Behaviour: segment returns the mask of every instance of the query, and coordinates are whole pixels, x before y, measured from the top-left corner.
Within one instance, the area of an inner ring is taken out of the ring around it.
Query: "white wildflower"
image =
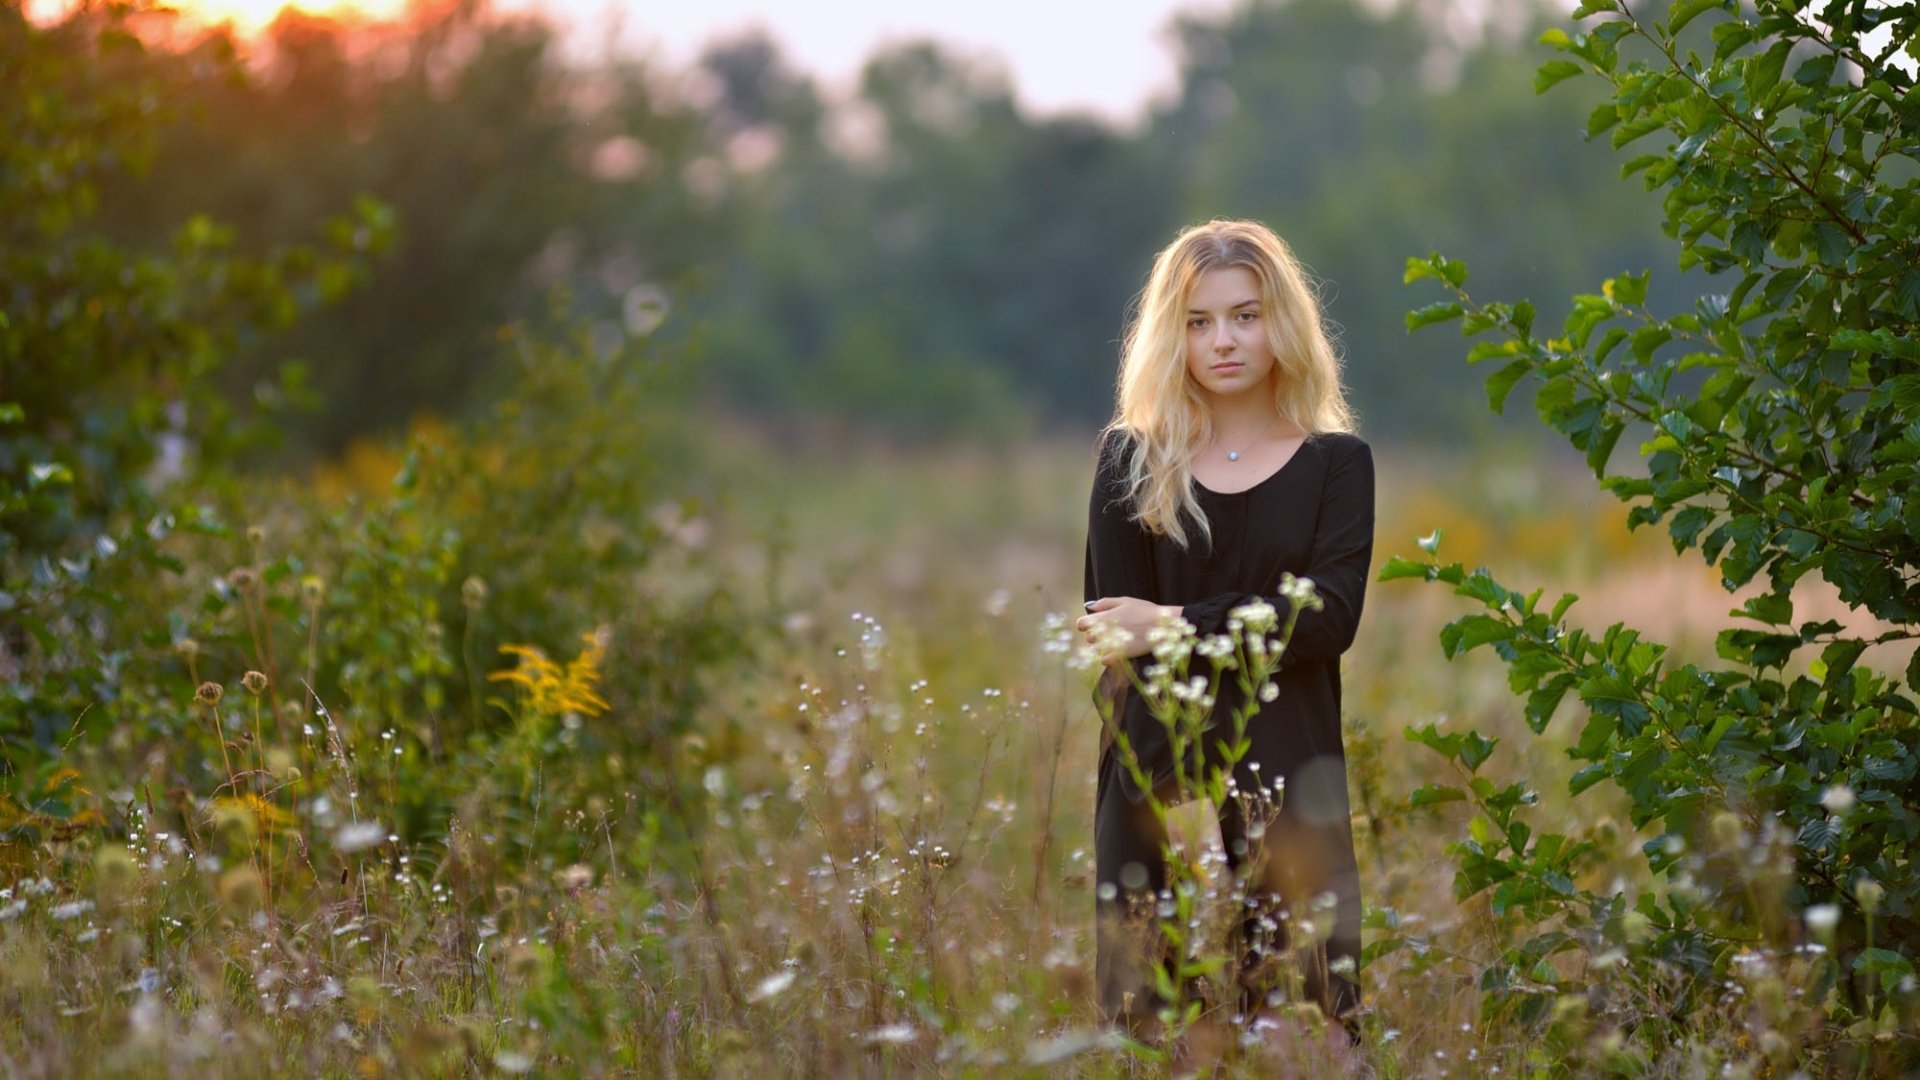
[[[787,970],[774,973],[764,978],[748,996],[750,1002],[762,1002],[777,996],[791,987],[797,978],[795,972]]]
[[[1844,816],[1852,810],[1856,803],[1856,796],[1848,786],[1836,784],[1828,787],[1821,796],[1821,803],[1828,812],[1836,816]]]
[[[334,833],[334,846],[340,853],[351,853],[375,846],[383,842],[387,835],[385,828],[375,821],[363,821],[344,825]]]
[[[1803,914],[1809,931],[1820,937],[1825,937],[1831,934],[1836,927],[1840,916],[1840,910],[1837,904],[1829,903],[1810,905]]]

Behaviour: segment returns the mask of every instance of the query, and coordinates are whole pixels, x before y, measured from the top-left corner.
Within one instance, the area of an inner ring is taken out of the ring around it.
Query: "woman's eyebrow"
[[[1260,301],[1256,298],[1250,298],[1241,301],[1230,306],[1227,310],[1234,310],[1251,305],[1257,305]],[[1189,308],[1189,314],[1203,314],[1207,313],[1203,309],[1195,308]]]

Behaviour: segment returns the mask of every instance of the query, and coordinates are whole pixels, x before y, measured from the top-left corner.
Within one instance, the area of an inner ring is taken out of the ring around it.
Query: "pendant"
[[[1237,461],[1240,453],[1233,451],[1228,451],[1228,457],[1230,462]]]

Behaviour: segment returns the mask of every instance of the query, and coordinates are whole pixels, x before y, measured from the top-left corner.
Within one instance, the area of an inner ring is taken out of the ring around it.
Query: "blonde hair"
[[[1123,342],[1114,416],[1102,432],[1128,436],[1134,445],[1127,466],[1127,489],[1134,519],[1185,548],[1189,543],[1182,511],[1211,543],[1210,529],[1192,488],[1191,460],[1215,436],[1213,417],[1187,369],[1186,307],[1201,276],[1214,269],[1243,266],[1257,278],[1269,348],[1276,361],[1274,404],[1278,414],[1309,435],[1353,429],[1353,419],[1340,382],[1341,361],[1324,320],[1313,282],[1288,247],[1270,228],[1256,221],[1217,219],[1183,229],[1156,258],[1147,284],[1133,305]]]

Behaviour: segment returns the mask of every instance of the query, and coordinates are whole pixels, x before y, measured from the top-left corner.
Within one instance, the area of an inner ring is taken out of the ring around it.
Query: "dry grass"
[[[1167,1063],[1100,1030],[1091,1003],[1091,806],[1096,730],[1084,680],[1045,649],[1044,616],[1077,607],[1089,461],[1082,440],[964,451],[791,453],[726,429],[700,477],[729,496],[674,527],[770,608],[787,637],[721,686],[690,737],[656,751],[703,793],[697,804],[658,805],[632,789],[589,805],[524,805],[511,791],[480,791],[432,843],[303,852],[313,869],[302,903],[271,911],[236,868],[275,843],[244,836],[182,838],[163,805],[124,844],[101,836],[48,845],[15,867],[0,906],[0,1071],[21,1076],[172,1074],[1074,1075],[1162,1075]],[[1612,1033],[1568,1014],[1537,1030],[1482,1024],[1474,973],[1501,948],[1507,928],[1478,901],[1456,902],[1445,845],[1465,832],[1459,808],[1408,812],[1405,799],[1440,763],[1399,734],[1409,725],[1447,718],[1504,738],[1491,771],[1527,777],[1542,793],[1538,828],[1604,838],[1615,855],[1597,874],[1639,874],[1638,841],[1602,790],[1570,802],[1558,732],[1529,737],[1492,657],[1443,662],[1434,635],[1460,608],[1438,588],[1401,583],[1373,588],[1360,638],[1346,660],[1348,745],[1366,903],[1419,939],[1366,971],[1367,1045],[1345,1052],[1308,1011],[1242,1019],[1210,1015],[1175,1052],[1175,1071],[1242,1075],[1545,1076],[1635,1067]],[[1620,514],[1574,472],[1500,473],[1382,447],[1378,558],[1407,551],[1436,524],[1448,530],[1442,553],[1585,596],[1573,617],[1595,626],[1621,618],[1703,656],[1730,601],[1705,570],[1675,560],[1659,539],[1627,535]],[[1769,1067],[1745,1006],[1701,1018],[1687,1059],[1642,1064],[1646,1073],[1723,1076]],[[497,858],[490,832],[517,814],[537,815],[587,840],[579,864]],[[1196,860],[1217,865],[1217,845],[1198,806],[1182,809],[1176,833]],[[641,725],[640,703],[618,700],[596,724]],[[671,563],[641,596],[672,595]],[[700,816],[699,844],[684,843],[679,821]],[[789,546],[771,551],[761,539],[778,522]],[[621,776],[619,760],[578,765]]]

